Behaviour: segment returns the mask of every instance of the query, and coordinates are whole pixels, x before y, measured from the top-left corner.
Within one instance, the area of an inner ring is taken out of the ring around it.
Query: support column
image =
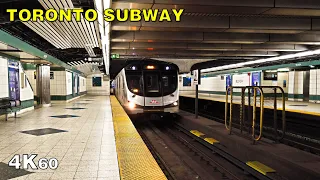
[[[50,66],[48,65],[37,65],[37,75],[36,73],[37,79],[37,95],[39,99],[39,105],[41,105],[43,107],[49,107],[51,104],[50,85]]]

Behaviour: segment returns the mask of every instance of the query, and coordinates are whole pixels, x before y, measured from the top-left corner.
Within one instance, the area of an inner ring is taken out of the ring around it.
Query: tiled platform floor
[[[39,179],[43,180],[50,179],[119,179],[119,173],[111,110],[109,97],[105,96],[85,96],[70,103],[62,104],[55,104],[51,107],[38,109],[21,115],[17,119],[9,118],[9,121],[0,120],[0,162],[8,164],[9,160],[16,154],[38,154],[36,161],[42,157],[49,158],[57,158],[59,162],[59,167],[55,170],[27,170],[35,173],[28,174],[13,179]],[[58,133],[37,136],[36,135],[21,133],[23,131],[41,129],[44,128],[49,128],[67,131]],[[56,116],[59,115],[75,115],[80,117],[66,118],[55,118],[49,116]],[[77,102],[84,102],[87,98],[94,99],[94,101],[85,101],[89,104],[77,104]],[[87,108],[76,110],[66,109],[67,108],[76,107]],[[0,171],[0,180],[3,175]]]

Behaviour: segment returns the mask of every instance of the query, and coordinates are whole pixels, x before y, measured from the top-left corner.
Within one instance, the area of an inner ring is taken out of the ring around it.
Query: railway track
[[[165,173],[169,179],[242,179],[284,179],[277,175],[269,176],[265,176],[249,167],[244,163],[229,154],[193,135],[186,129],[182,126],[172,121],[165,123],[162,121],[155,121],[153,122],[149,121],[143,123],[135,124],[136,128],[159,163]]]
[[[299,149],[316,154],[320,155],[320,141],[314,138],[314,129],[318,127],[319,126],[315,127],[311,125],[307,125],[300,122],[299,123],[295,120],[290,117],[290,119],[287,119],[287,131],[285,137],[281,140],[279,142]],[[263,128],[264,134],[263,132],[263,137],[272,140],[274,139],[274,130],[271,124],[270,123],[266,123]],[[219,116],[214,116],[208,113],[200,111],[199,115],[215,121],[217,122],[224,123],[224,119],[223,119]],[[312,130],[311,129],[308,135],[308,129],[303,132],[305,133],[299,133],[298,130],[297,126],[300,126],[300,128],[304,127],[306,128],[310,127]],[[235,121],[233,121],[233,127],[238,129],[240,128],[240,124]],[[183,108],[182,110],[189,112],[194,113],[194,110],[192,109]],[[268,119],[268,113],[264,119]],[[243,128],[247,131],[249,129]],[[256,126],[256,129],[258,129],[258,126]],[[274,117],[270,118],[271,119]]]

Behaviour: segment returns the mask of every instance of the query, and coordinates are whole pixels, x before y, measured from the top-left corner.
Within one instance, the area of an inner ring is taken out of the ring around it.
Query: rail
[[[251,126],[252,124],[251,131],[251,135],[254,143],[262,138],[263,134],[264,109],[266,95],[264,91],[272,91],[273,104],[274,108],[274,116],[273,120],[274,128],[274,140],[277,142],[284,138],[286,130],[285,100],[285,96],[284,91],[281,87],[277,86],[245,86],[243,87],[231,86],[226,89],[225,110],[225,126],[230,135],[232,133],[233,115],[233,98],[234,90],[237,89],[241,90],[241,98],[239,122],[240,124],[240,131],[242,134],[244,127],[245,123],[245,119],[251,120]],[[282,132],[279,136],[278,123],[278,110],[277,103],[278,95],[277,90],[280,90],[281,94],[282,107],[281,112],[282,110]],[[260,101],[259,106],[260,110],[259,125],[259,134],[256,138],[256,131],[257,109],[257,98],[260,97]],[[251,106],[251,92],[253,92],[253,103]],[[248,114],[246,119],[246,115],[246,106],[247,107]],[[246,105],[245,98],[247,97],[248,100]],[[250,128],[246,128],[248,129],[248,134],[250,134],[249,130]],[[230,95],[230,103],[229,100],[229,93]],[[247,91],[247,96],[246,95],[246,89]],[[229,106],[229,112],[228,109],[228,104]],[[252,112],[250,111],[252,107]]]

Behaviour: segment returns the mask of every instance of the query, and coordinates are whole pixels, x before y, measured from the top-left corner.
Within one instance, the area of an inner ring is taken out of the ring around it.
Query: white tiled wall
[[[110,80],[104,81],[103,78],[102,74],[95,74],[93,75],[89,75],[86,79],[86,85],[87,93],[91,95],[110,95]],[[102,79],[102,86],[100,87],[93,87],[92,84],[92,78],[94,77],[101,77]]]
[[[295,81],[296,79],[295,83],[295,86],[296,94],[303,94],[303,71],[299,71],[295,73]]]
[[[1,78],[0,83],[0,98],[7,97],[9,96],[8,83],[8,69],[7,60],[1,57],[0,58],[0,80]]]
[[[283,88],[284,92],[287,93],[288,93],[288,86],[289,76],[288,72],[278,72],[278,78],[277,85]],[[286,81],[286,87],[284,87],[284,81]]]
[[[52,71],[54,74],[54,79],[50,79],[50,94],[53,95],[66,95],[67,92],[66,87],[66,71]]]
[[[290,71],[289,74],[289,79],[288,90],[288,94],[303,94],[303,71]],[[302,101],[302,99],[295,99],[289,98],[289,100],[297,100]]]
[[[310,82],[309,91],[310,95],[318,95],[319,97],[320,93],[320,69],[311,69],[310,72]],[[316,100],[316,102],[320,103],[319,99],[317,102]],[[314,100],[309,100],[313,102],[314,102]]]
[[[222,80],[220,75],[216,77],[206,77],[201,79],[201,84],[199,86],[199,90],[208,91],[225,91],[225,87],[226,83],[225,77],[224,76]]]
[[[66,93],[67,91],[66,95],[68,95],[72,94],[72,87],[73,89],[72,84],[72,73],[68,71],[64,71],[66,72],[65,80],[66,84]]]
[[[202,91],[214,91],[225,92],[226,84],[226,79],[224,76],[222,80],[220,75],[215,77],[206,77],[201,79],[201,82],[199,86],[199,90]],[[193,83],[193,78],[191,78],[191,86],[183,86],[183,77],[191,77],[191,75],[189,74],[185,74],[183,75],[179,75],[182,77],[178,77],[182,80],[180,81],[179,79],[179,87],[180,93],[185,94],[190,94],[195,93],[192,91],[195,91],[195,86]]]
[[[265,80],[263,79],[264,75],[262,74],[265,72],[262,72],[261,79],[261,85],[264,86],[278,86],[282,87],[285,93],[288,93],[289,73],[290,72],[278,72],[278,79],[277,81],[269,80]],[[286,81],[286,87],[283,86],[283,83],[285,79]]]

